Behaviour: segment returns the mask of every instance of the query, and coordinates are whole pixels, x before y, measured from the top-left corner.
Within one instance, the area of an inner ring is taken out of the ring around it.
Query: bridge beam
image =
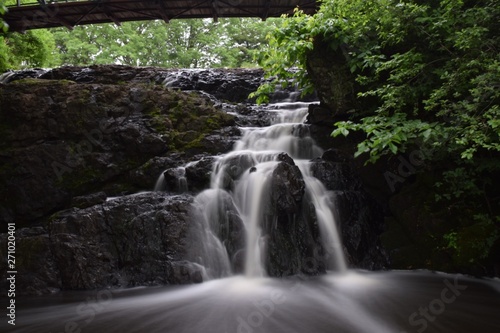
[[[218,21],[219,14],[219,10],[218,5],[219,5],[217,0],[213,0],[211,1],[213,16],[213,21],[216,22]]]
[[[103,13],[113,22],[118,26],[121,26],[121,21],[118,20],[107,8],[103,7]]]
[[[62,17],[58,15],[55,18],[60,24],[70,30],[73,30],[75,25]]]
[[[268,17],[271,4],[271,0],[267,0],[264,7],[263,13],[261,18],[264,22]]]
[[[45,20],[54,20],[59,23],[60,23],[60,25],[65,27],[70,30],[74,29],[75,24],[66,19],[60,15],[58,14],[57,10],[54,9],[54,5],[49,7],[45,1],[39,1],[40,5],[40,7],[42,10],[45,16]]]
[[[160,15],[165,22],[168,23],[170,22],[170,19],[166,11],[164,1],[162,0],[158,0],[157,3],[158,8],[160,13]]]
[[[215,22],[221,17],[258,17],[264,20],[270,17],[278,17],[284,13],[291,13],[294,7],[298,6],[307,14],[313,14],[318,9],[317,0],[168,0],[85,0],[75,1],[53,0],[30,0],[29,4],[18,6],[14,0],[8,8],[10,10],[1,17],[9,24],[9,32],[64,26],[70,29],[77,25],[81,25],[112,22],[118,25],[123,22],[162,19],[166,22],[177,19],[212,17]]]

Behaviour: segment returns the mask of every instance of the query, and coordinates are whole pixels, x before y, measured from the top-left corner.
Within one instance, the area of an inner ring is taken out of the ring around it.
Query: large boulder
[[[154,178],[145,183],[145,176],[153,176],[147,169],[161,156],[181,152],[185,155],[207,152],[215,154],[227,151],[231,147],[223,140],[210,139],[206,142],[205,137],[213,136],[224,127],[234,125],[233,117],[217,108],[203,95],[168,90],[162,86],[138,84],[77,84],[71,81],[55,81],[35,79],[24,79],[0,86],[0,165],[0,219],[7,222],[15,222],[22,226],[29,225],[55,211],[70,207],[72,197],[94,192],[103,191],[110,195],[124,194],[152,188],[161,170],[155,169]]]
[[[284,215],[295,214],[300,211],[302,199],[304,195],[305,188],[305,184],[300,171],[296,165],[284,162],[280,162],[274,170],[272,175],[270,188],[271,194],[271,201],[273,208],[274,215]]]
[[[344,116],[350,111],[358,107],[356,100],[356,81],[347,64],[346,58],[342,52],[336,52],[332,51],[328,44],[317,41],[312,51],[308,53],[307,62],[307,70],[317,92],[317,95],[323,106],[330,110],[332,116]],[[328,116],[324,114],[322,117]]]
[[[146,192],[138,194],[109,199],[105,202],[85,209],[74,208],[54,215],[49,223],[43,227],[19,229],[16,236],[17,251],[20,255],[16,265],[17,270],[16,289],[20,294],[37,294],[50,293],[58,290],[93,289],[109,287],[122,287],[142,285],[157,285],[201,282],[202,274],[194,265],[186,261],[186,241],[189,225],[189,211],[192,201],[192,196],[167,196],[160,192]],[[7,250],[7,238],[4,233],[0,239],[1,251]],[[6,255],[1,255],[0,267],[6,267]],[[7,269],[2,269],[4,280]]]

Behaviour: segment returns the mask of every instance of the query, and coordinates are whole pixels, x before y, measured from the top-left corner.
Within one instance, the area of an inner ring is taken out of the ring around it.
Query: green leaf
[[[429,139],[432,132],[432,129],[429,129],[425,130],[422,134],[425,140],[428,140]]]
[[[398,147],[394,144],[391,142],[389,144],[389,148],[390,150],[394,155],[397,154],[398,150]]]

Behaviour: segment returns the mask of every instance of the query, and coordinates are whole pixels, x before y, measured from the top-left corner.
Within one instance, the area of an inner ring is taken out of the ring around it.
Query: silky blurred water
[[[404,332],[489,333],[498,333],[500,328],[500,282],[492,280],[476,279],[464,276],[421,271],[407,272],[403,271],[381,272],[349,271],[343,274],[332,273],[319,277],[294,277],[286,279],[233,277],[209,281],[201,284],[182,287],[147,288],[128,290],[110,290],[82,293],[68,293],[50,297],[30,298],[20,298],[15,330],[9,329],[5,319],[0,326],[2,332],[134,332],[209,333],[231,332],[244,333],[255,332],[278,333],[400,333]]]

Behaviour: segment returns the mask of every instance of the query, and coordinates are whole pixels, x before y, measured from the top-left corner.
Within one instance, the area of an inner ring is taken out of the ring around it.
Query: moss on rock
[[[173,151],[187,153],[212,152],[214,148],[202,145],[203,138],[215,130],[234,123],[233,117],[216,108],[208,98],[198,93],[172,90],[160,85],[137,83],[115,84],[79,83],[63,80],[24,79],[0,86],[0,140],[1,160],[12,167],[2,169],[0,173],[0,185],[3,189],[2,195],[9,196],[10,200],[2,200],[0,214],[28,222],[36,220],[70,204],[72,196],[108,189],[114,194],[116,189],[141,190],[129,182],[128,173],[156,156],[163,156]]]

